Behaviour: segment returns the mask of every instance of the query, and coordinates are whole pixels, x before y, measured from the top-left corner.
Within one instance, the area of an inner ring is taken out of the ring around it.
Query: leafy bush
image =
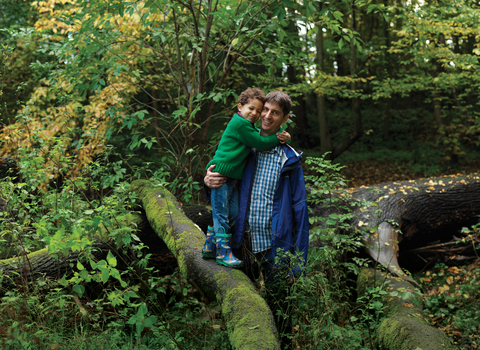
[[[321,204],[323,208],[328,208],[321,216],[310,216],[311,232],[311,242],[318,241],[310,250],[306,271],[306,277],[298,279],[293,287],[292,300],[294,307],[294,325],[296,342],[303,349],[376,349],[375,330],[381,319],[384,306],[381,300],[385,293],[381,287],[371,290],[367,296],[355,300],[355,278],[361,266],[366,266],[366,261],[355,254],[363,247],[361,240],[365,232],[356,230],[349,224],[353,216],[351,208],[347,205],[349,193],[340,189],[346,187],[346,179],[339,173],[342,167],[337,164],[333,164],[323,158],[307,158],[306,162],[315,174],[306,176],[306,180],[310,185],[309,203],[311,208]],[[362,205],[371,205],[371,203],[358,203]]]
[[[21,268],[17,274],[3,276],[0,291],[2,314],[6,315],[0,322],[0,341],[4,348],[28,348],[37,349],[71,346],[88,349],[120,348],[201,348],[207,345],[210,349],[229,348],[227,334],[215,308],[202,302],[196,290],[177,272],[170,276],[160,277],[149,262],[151,255],[144,253],[144,246],[137,236],[135,223],[131,213],[137,209],[136,194],[129,192],[129,182],[149,170],[130,168],[126,160],[111,161],[114,151],[106,146],[107,152],[74,177],[70,175],[76,159],[69,154],[68,143],[62,138],[52,138],[48,143],[38,142],[34,148],[19,148],[19,177],[0,180],[0,195],[5,205],[0,214],[0,236],[3,241],[0,250],[2,258],[15,257],[28,264],[27,254],[46,247],[50,255],[62,259],[71,252],[79,252],[78,260],[68,262],[73,272],[56,281],[42,278],[28,283]],[[99,239],[108,243],[108,253],[100,260],[93,254]],[[159,175],[151,179],[159,185],[166,184]],[[191,193],[183,187],[184,195]]]

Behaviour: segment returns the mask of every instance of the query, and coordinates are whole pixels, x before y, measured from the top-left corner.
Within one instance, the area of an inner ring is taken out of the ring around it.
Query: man
[[[232,248],[236,251],[235,255],[244,261],[247,274],[251,277],[252,267],[256,263],[261,265],[266,288],[270,292],[266,298],[276,320],[278,330],[284,344],[288,341],[288,336],[291,332],[290,304],[287,297],[289,290],[286,281],[291,285],[294,277],[298,277],[307,260],[309,235],[308,212],[304,179],[301,163],[301,155],[288,145],[279,145],[266,151],[260,152],[253,150],[247,160],[240,188],[239,211],[237,222],[232,232]],[[261,136],[267,136],[277,133],[281,125],[288,120],[291,103],[290,97],[282,91],[272,91],[267,96],[261,116]],[[212,171],[215,166],[210,166],[204,180],[207,188],[218,188],[226,181],[225,177]],[[299,254],[301,263],[290,264],[281,256],[283,264],[275,263],[275,258],[281,251]]]

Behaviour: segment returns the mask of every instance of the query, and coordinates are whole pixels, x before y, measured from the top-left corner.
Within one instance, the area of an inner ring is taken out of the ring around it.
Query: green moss
[[[395,350],[414,350],[418,348],[426,350],[455,349],[446,335],[438,329],[431,327],[414,319],[402,316],[398,316],[385,319],[378,328],[379,339],[380,341],[386,349]]]
[[[363,295],[367,292],[367,287],[384,286],[384,289],[391,292],[400,290],[409,293],[407,299],[390,295],[385,296],[384,303],[387,307],[385,315],[386,319],[380,324],[377,330],[379,340],[385,349],[394,350],[415,350],[418,348],[425,350],[454,349],[448,337],[441,331],[429,325],[424,316],[423,308],[423,304],[420,297],[411,284],[401,279],[385,275],[378,271],[371,269],[363,269],[360,273],[357,282],[357,290],[359,295]]]
[[[276,331],[272,321],[269,317],[271,313],[264,299],[255,291],[253,286],[249,281],[247,276],[239,271],[233,270],[232,273],[239,282],[234,288],[224,290],[223,300],[218,300],[222,307],[222,313],[227,320],[227,327],[231,344],[234,344],[236,349],[279,349]],[[215,280],[222,286],[228,286],[232,279],[230,275],[224,271],[220,271],[215,274]],[[270,332],[266,331],[265,326],[270,327]]]
[[[187,276],[188,270],[186,254],[193,246],[200,250],[203,245],[204,239],[204,235],[196,225],[183,214],[180,206],[173,195],[162,187],[154,187],[147,181],[141,180],[132,182],[131,189],[138,193],[147,214],[148,219],[154,230],[162,239],[170,250],[176,257],[180,271],[185,276]]]
[[[49,249],[45,248],[28,254],[26,257],[31,261],[40,256],[43,256],[48,254],[48,250]],[[21,261],[23,261],[24,257],[13,257],[15,258],[3,259],[5,260],[0,260],[0,265],[6,265],[17,264]]]

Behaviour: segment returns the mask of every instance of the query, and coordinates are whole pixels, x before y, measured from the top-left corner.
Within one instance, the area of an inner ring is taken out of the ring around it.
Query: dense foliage
[[[2,277],[1,310],[0,335],[4,348],[56,348],[68,343],[79,348],[202,348],[229,348],[227,333],[216,305],[205,304],[194,287],[177,273],[160,278],[138,237],[131,211],[138,209],[135,196],[127,191],[130,180],[143,177],[169,189],[184,203],[203,202],[200,184],[206,163],[211,158],[228,119],[233,115],[238,94],[248,87],[285,90],[293,99],[289,131],[293,135],[292,144],[313,157],[304,165],[315,191],[326,194],[346,184],[337,162],[360,160],[390,161],[392,177],[433,175],[477,160],[480,140],[479,4],[469,0],[412,0],[254,1],[216,0],[192,1],[150,0],[131,2],[96,0],[68,0],[14,1],[0,0],[0,156],[15,158],[20,172],[0,182],[0,257],[4,259],[42,249],[61,257],[71,250],[81,252],[74,274],[57,282],[41,279],[31,285],[21,278]],[[369,295],[356,301],[352,281],[363,261],[345,258],[361,246],[360,236],[334,236],[327,232],[312,231],[312,237],[328,237],[325,247],[312,249],[306,277],[296,282],[293,295],[295,340],[302,349],[377,348],[375,327],[382,318],[382,289],[371,290]],[[473,324],[478,321],[478,312],[459,308],[463,296],[475,307],[478,288],[463,284],[450,294],[437,292],[428,276],[422,280],[431,298],[427,305],[435,320],[458,341],[474,335]],[[348,229],[349,214],[310,219],[313,223],[326,222],[334,229]],[[98,262],[91,257],[97,237],[110,239],[110,253]],[[357,167],[349,174],[359,179],[363,170]],[[461,278],[473,279],[468,269]],[[372,163],[378,172],[387,170]]]

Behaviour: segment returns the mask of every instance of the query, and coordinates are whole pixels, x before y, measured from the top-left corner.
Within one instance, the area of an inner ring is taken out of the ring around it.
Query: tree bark
[[[145,180],[136,180],[131,185],[131,190],[137,193],[153,229],[160,236],[177,259],[181,273],[187,278],[191,278],[209,299],[217,299],[222,308],[222,312],[225,318],[230,341],[234,349],[279,349],[278,335],[272,314],[265,301],[260,296],[247,276],[240,271],[217,265],[215,261],[202,259],[201,252],[205,237],[198,227],[185,216],[179,204],[171,193],[160,187],[155,187]]]
[[[392,98],[388,98],[386,104],[384,115],[383,137],[383,138],[386,142],[389,139],[390,135],[390,128],[392,116]]]
[[[480,212],[480,175],[475,174],[464,176],[453,176],[380,184],[374,186],[348,189],[352,197],[350,203],[355,216],[351,223],[355,230],[368,229],[372,234],[363,238],[367,246],[366,250],[372,258],[388,268],[394,274],[408,280],[397,261],[398,246],[395,241],[405,239],[416,242],[420,245],[432,240],[442,232],[448,231],[477,223]],[[313,211],[313,216],[327,217],[330,209],[323,206],[317,206]],[[370,206],[358,206],[360,201],[369,201],[374,204]],[[342,193],[338,192],[332,195],[340,197]]]
[[[326,99],[324,95],[317,95],[317,112],[319,123],[320,149],[321,155],[332,151],[332,147],[326,110]],[[317,27],[316,42],[316,46],[317,54],[316,58],[317,62],[317,70],[324,71],[324,46],[323,27],[320,23],[315,26]],[[318,4],[319,12],[322,10],[323,3]],[[326,158],[331,160],[331,153]]]
[[[332,159],[336,158],[344,152],[353,144],[363,135],[363,129],[361,113],[360,106],[360,100],[357,96],[352,99],[352,108],[354,123],[354,130],[350,134],[350,135],[343,140],[336,146],[334,148],[332,152]],[[357,91],[357,82],[355,81],[357,70],[357,56],[357,50],[352,37],[350,44],[350,51],[351,55],[350,64],[350,73],[353,79],[351,86],[352,91]],[[352,5],[352,31],[356,31],[356,10],[355,0],[353,0]]]
[[[308,125],[307,114],[305,104],[305,97],[303,93],[301,95],[292,97],[292,106],[291,110],[295,117],[296,128],[293,130],[295,134],[294,138],[297,137],[297,144],[302,148],[309,148],[310,146],[308,143],[309,138],[307,136],[306,130],[309,130]],[[289,84],[294,85],[299,84],[299,76],[304,76],[305,74],[304,68],[300,65],[290,63],[287,68],[287,75]],[[299,30],[296,25],[293,24],[288,27],[288,31],[290,32],[291,36],[295,42],[300,42]],[[293,51],[292,56],[296,54]]]
[[[58,279],[65,275],[69,276],[73,272],[76,267],[76,263],[81,257],[81,253],[69,251],[67,256],[57,254],[49,253],[47,247],[41,250],[13,258],[0,260],[0,271],[3,275],[7,275],[14,279],[19,279],[23,282],[30,281],[43,277]],[[102,237],[99,237],[96,246],[90,252],[92,258],[97,261],[104,259],[107,255],[109,250],[114,250],[104,237],[105,241],[102,241]],[[141,216],[136,214],[129,214],[128,216],[118,219],[121,225],[139,224],[142,220]]]
[[[38,251],[27,254],[23,256],[8,259],[0,260],[0,270],[3,275],[7,275],[15,279],[17,278],[23,281],[31,281],[43,277],[55,279],[59,279],[66,275],[69,276],[76,267],[76,263],[80,258],[80,252],[69,252],[68,256],[63,256],[49,253],[47,247]],[[92,257],[97,260],[102,260],[107,256],[109,245],[100,242],[92,252]]]

